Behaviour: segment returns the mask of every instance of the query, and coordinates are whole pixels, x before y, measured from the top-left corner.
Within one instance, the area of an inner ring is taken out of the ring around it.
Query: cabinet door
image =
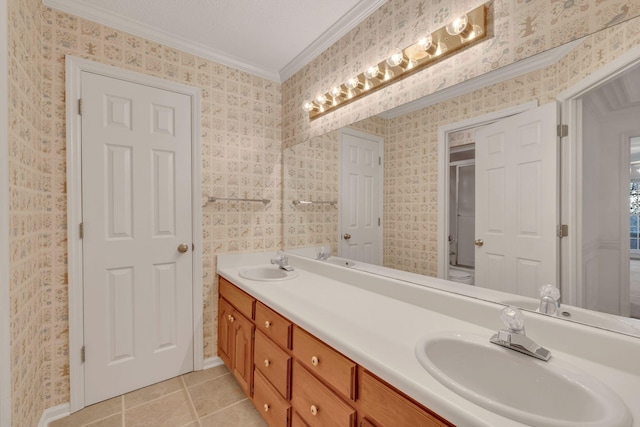
[[[251,396],[251,382],[253,371],[253,337],[254,325],[235,309],[232,316],[233,334],[233,340],[232,371],[246,395]]]
[[[219,298],[218,303],[218,354],[229,370],[232,370],[232,359],[231,355],[232,351],[233,331],[231,320],[233,316],[233,309],[229,303],[223,298]]]

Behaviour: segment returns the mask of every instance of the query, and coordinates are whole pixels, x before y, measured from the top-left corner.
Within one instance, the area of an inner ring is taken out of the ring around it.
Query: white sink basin
[[[297,271],[286,271],[274,265],[268,265],[264,266],[257,266],[244,269],[238,273],[241,278],[257,281],[281,281],[291,279],[298,275]]]
[[[356,262],[345,258],[337,257],[330,257],[325,261],[332,264],[341,266],[346,267],[354,267],[358,264]]]
[[[489,337],[459,333],[446,333],[424,337],[416,344],[415,351],[418,361],[432,376],[445,386],[461,396],[493,412],[526,424],[543,427],[628,427],[632,425],[632,418],[627,408],[620,398],[606,386],[594,378],[569,366],[564,362],[553,356],[550,361],[544,362],[508,349],[489,343]]]

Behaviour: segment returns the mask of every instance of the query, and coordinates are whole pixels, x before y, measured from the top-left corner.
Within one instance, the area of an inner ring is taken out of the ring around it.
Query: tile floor
[[[240,388],[232,374],[223,365],[209,369],[190,373],[93,405],[59,420],[50,423],[49,427],[195,427],[268,427]]]

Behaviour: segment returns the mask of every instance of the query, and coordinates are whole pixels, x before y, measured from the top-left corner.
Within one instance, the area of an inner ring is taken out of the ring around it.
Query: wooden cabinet
[[[256,369],[254,380],[254,389],[253,404],[260,413],[270,427],[286,427],[290,416],[291,408],[289,401],[285,399],[276,391],[268,380]]]
[[[292,405],[303,420],[311,427],[350,427],[355,426],[356,412],[353,408],[343,401],[339,396],[326,386],[296,360],[293,365]]]
[[[254,342],[253,335],[255,327],[250,319],[244,316],[248,313],[251,317],[255,300],[228,282],[221,278],[220,287],[218,313],[218,353],[225,364],[234,375],[246,395],[251,396],[253,369],[253,348]]]
[[[218,331],[218,354],[237,379],[243,389],[270,427],[355,427],[358,420],[358,427],[437,427],[453,425],[403,394],[337,351],[221,277],[219,284]]]
[[[433,427],[454,426],[425,408],[415,403],[361,367],[358,373],[358,398],[361,416],[366,416],[367,424],[362,422],[362,426],[373,425],[378,427],[414,426]]]
[[[293,355],[310,371],[327,382],[346,398],[354,400],[355,396],[356,364],[338,352],[299,327],[295,326],[293,333]]]

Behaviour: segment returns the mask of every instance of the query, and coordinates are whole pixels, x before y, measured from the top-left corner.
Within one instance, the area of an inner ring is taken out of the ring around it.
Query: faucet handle
[[[516,333],[520,334],[524,334],[524,322],[525,318],[521,310],[513,306],[509,306],[502,309],[500,316],[500,318],[510,331]]]

